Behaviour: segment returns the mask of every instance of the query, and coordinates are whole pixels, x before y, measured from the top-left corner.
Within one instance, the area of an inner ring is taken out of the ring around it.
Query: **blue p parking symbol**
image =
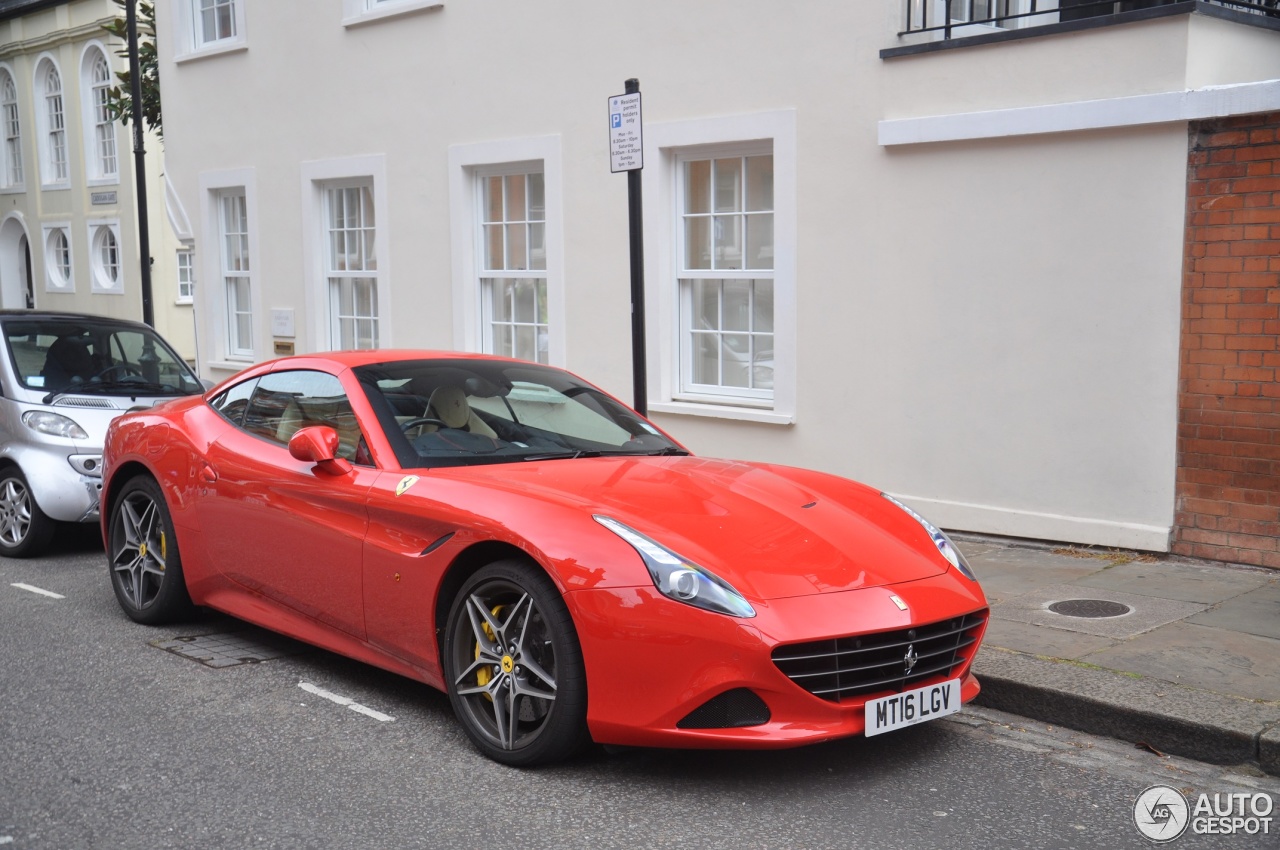
[[[611,128],[616,129],[621,128],[622,118],[621,113],[611,113]]]

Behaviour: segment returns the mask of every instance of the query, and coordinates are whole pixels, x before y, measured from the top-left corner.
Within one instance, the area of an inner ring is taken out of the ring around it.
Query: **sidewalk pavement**
[[[954,538],[979,577],[991,605],[991,621],[974,669],[983,687],[977,703],[1041,721],[1142,744],[1153,750],[1219,764],[1253,764],[1270,774],[1280,775],[1280,571],[1125,551],[955,534]]]

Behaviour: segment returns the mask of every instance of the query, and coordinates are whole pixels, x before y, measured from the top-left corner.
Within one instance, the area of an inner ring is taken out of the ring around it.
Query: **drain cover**
[[[238,632],[179,637],[152,641],[151,645],[214,668],[219,668],[258,663],[307,651],[307,646],[288,639],[266,633]]]
[[[1093,619],[1106,618],[1122,616],[1129,613],[1133,610],[1130,606],[1108,600],[1092,599],[1072,599],[1055,602],[1049,605],[1048,609],[1053,612],[1064,616]]]

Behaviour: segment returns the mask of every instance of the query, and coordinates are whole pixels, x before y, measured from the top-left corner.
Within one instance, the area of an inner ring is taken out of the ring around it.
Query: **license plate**
[[[961,691],[959,678],[903,692],[895,695],[869,700],[865,705],[866,730],[865,735],[869,737],[958,712],[961,708]]]

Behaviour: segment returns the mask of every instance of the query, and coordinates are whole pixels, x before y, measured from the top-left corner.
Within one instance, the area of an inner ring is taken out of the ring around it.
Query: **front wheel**
[[[130,618],[139,623],[154,625],[180,619],[193,607],[185,585],[178,548],[169,512],[160,485],[150,477],[139,476],[126,483],[115,501],[109,526],[107,546],[113,590],[121,607]]]
[[[31,557],[42,553],[51,541],[56,527],[54,522],[39,507],[21,470],[11,465],[0,472],[0,554],[9,557]]]
[[[466,581],[452,605],[447,624],[444,651],[444,666],[450,701],[468,736],[487,757],[512,766],[531,766],[559,761],[575,753],[589,741],[585,720],[587,699],[584,665],[574,626],[564,601],[548,577],[536,567],[519,561],[500,561],[482,568]]]

